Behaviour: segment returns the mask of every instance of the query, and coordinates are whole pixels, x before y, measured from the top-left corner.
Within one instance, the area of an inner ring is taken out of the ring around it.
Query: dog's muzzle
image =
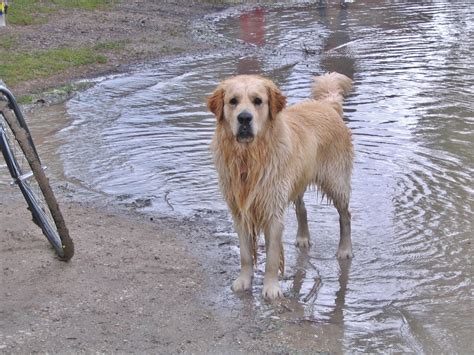
[[[252,128],[252,121],[253,117],[252,114],[246,111],[242,111],[237,117],[239,124],[239,125],[236,137],[238,142],[245,143],[249,143],[253,141],[254,137],[253,131]]]

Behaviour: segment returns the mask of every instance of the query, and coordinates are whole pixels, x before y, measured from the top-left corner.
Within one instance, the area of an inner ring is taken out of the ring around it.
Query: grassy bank
[[[21,81],[34,79],[51,76],[59,72],[78,66],[99,63],[107,63],[107,57],[101,54],[96,53],[93,49],[89,48],[71,49],[73,48],[56,49],[23,53],[6,52],[2,54],[2,64],[0,67],[0,77],[9,85],[14,85]]]
[[[113,5],[117,4],[120,0],[16,0],[10,5],[8,16],[8,23],[12,25],[28,25],[44,23],[48,21],[48,15],[63,9],[73,9],[73,8],[85,10],[105,10],[110,9]]]
[[[217,8],[204,0],[192,1],[193,6],[186,0],[163,1],[153,0],[128,1],[120,0],[11,0],[5,26],[0,29],[0,76],[17,95],[30,95],[70,83],[78,79],[114,72],[129,64],[156,60],[163,57],[201,48],[210,48],[210,43],[197,41],[189,35],[191,20]]]
[[[108,60],[106,53],[115,50],[122,50],[126,44],[122,41],[112,41],[110,42],[103,42],[91,47],[73,48],[62,48],[21,52],[12,51],[7,49],[14,45],[9,42],[7,46],[3,45],[0,48],[0,77],[8,86],[13,86],[20,82],[25,81],[49,77],[54,75],[80,66],[98,64],[105,64]]]
[[[13,86],[20,82],[48,77],[83,65],[100,64],[108,63],[107,52],[119,50],[124,48],[124,43],[117,41],[104,42],[93,46],[75,48],[71,47],[28,50],[17,50],[15,45],[19,42],[14,33],[9,35],[0,35],[0,77],[8,86]],[[86,11],[108,10],[120,1],[116,0],[14,0],[10,5],[7,17],[8,26],[14,26],[25,27],[47,23],[52,16],[60,11],[75,9]]]

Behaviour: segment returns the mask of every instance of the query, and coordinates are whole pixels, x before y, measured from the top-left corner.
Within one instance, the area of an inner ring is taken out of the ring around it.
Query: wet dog
[[[232,288],[235,292],[250,289],[257,250],[257,238],[262,231],[265,237],[266,257],[263,296],[270,300],[283,296],[278,280],[278,271],[284,270],[284,254],[282,240],[284,214],[289,204],[294,201],[298,223],[296,242],[297,247],[306,248],[310,246],[307,216],[303,196],[308,186],[314,185],[336,206],[340,217],[340,237],[337,258],[352,258],[351,225],[349,206],[353,160],[354,154],[350,131],[342,120],[342,108],[343,96],[351,90],[352,80],[338,72],[315,77],[312,92],[313,98],[286,108],[286,98],[271,80],[255,75],[240,75],[224,80],[207,99],[208,109],[216,116],[217,122],[211,148],[219,178],[220,187],[232,215],[240,245],[241,271],[239,276],[233,283]]]

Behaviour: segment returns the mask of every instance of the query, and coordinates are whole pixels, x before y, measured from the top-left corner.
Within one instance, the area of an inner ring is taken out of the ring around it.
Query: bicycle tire
[[[59,258],[64,261],[69,261],[74,254],[74,245],[71,238],[53,191],[45,174],[29,131],[24,122],[19,122],[15,116],[7,109],[0,110],[8,126],[3,129],[9,128],[30,168],[34,178],[39,187],[38,193],[35,192],[26,179],[21,179],[23,173],[21,168],[10,147],[9,142],[6,136],[0,138],[1,149],[11,175],[15,182],[19,187],[28,205],[33,217],[33,221],[40,227],[43,233],[54,249]],[[40,201],[45,200],[46,206]],[[49,213],[52,218],[52,222],[48,215]],[[46,212],[46,207],[50,211]],[[37,195],[41,194],[42,198]]]

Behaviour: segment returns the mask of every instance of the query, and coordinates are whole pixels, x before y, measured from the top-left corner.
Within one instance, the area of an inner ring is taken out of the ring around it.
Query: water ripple
[[[67,175],[94,188],[127,200],[150,199],[151,205],[146,209],[182,216],[199,216],[203,210],[217,211],[214,223],[225,236],[233,232],[219,190],[208,147],[214,130],[214,118],[206,110],[204,99],[222,78],[241,73],[262,73],[270,76],[281,86],[290,104],[309,97],[312,75],[333,70],[342,72],[354,78],[354,92],[345,102],[345,119],[353,134],[356,151],[352,204],[354,246],[356,256],[350,267],[341,265],[332,257],[337,247],[338,229],[337,214],[332,206],[321,205],[318,193],[309,192],[305,198],[314,245],[306,259],[291,246],[296,230],[294,212],[288,211],[285,236],[288,268],[295,274],[283,282],[286,290],[299,300],[306,316],[318,322],[339,324],[343,328],[345,350],[352,352],[464,352],[469,349],[472,330],[471,259],[474,160],[472,134],[474,127],[474,71],[472,59],[474,15],[471,5],[440,0],[430,2],[358,1],[345,10],[332,5],[324,9],[308,6],[266,11],[261,9],[217,22],[215,28],[230,40],[252,45],[239,53],[215,54],[160,62],[153,66],[103,81],[69,102],[68,109],[73,124],[61,133],[67,143],[61,151]],[[317,296],[304,302],[314,285],[315,277],[322,280]],[[260,262],[259,275],[264,270]]]

